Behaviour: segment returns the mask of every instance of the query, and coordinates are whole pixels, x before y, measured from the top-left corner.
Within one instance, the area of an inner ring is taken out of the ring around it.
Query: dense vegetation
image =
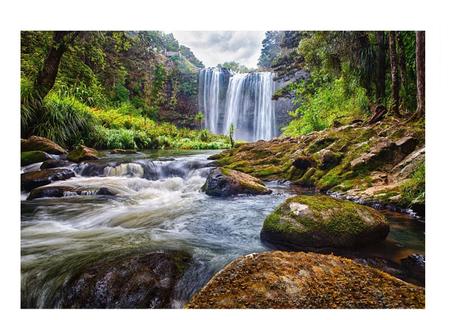
[[[145,32],[23,32],[21,36],[21,104],[22,138],[34,134],[44,136],[68,147],[81,143],[100,148],[193,148],[204,149],[227,147],[227,139],[203,131],[191,130],[199,127],[199,116],[196,112],[197,92],[197,72],[203,65],[188,48],[179,44],[172,35],[155,31]]]
[[[418,84],[416,80],[416,32],[410,32],[339,32],[298,32],[293,36],[286,32],[283,38],[274,38],[274,34],[267,34],[267,48],[263,47],[261,58],[278,49],[279,53],[272,61],[272,67],[282,63],[292,66],[298,63],[301,68],[309,72],[309,78],[290,83],[276,92],[275,97],[294,92],[297,109],[291,114],[294,118],[284,130],[285,135],[294,136],[328,128],[337,122],[344,122],[350,119],[363,118],[373,113],[377,106],[388,110],[391,115],[398,118],[408,118],[417,110],[414,119],[422,119],[424,114],[424,104],[417,103],[424,93],[417,95]],[[297,44],[294,50],[288,50],[293,41]],[[420,37],[424,34],[417,32]]]

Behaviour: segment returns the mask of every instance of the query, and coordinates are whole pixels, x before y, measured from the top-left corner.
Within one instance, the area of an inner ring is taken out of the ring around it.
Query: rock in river
[[[27,139],[21,139],[21,152],[30,151],[43,151],[52,154],[64,154],[68,152],[63,148],[54,142],[46,138],[37,136],[32,136]]]
[[[21,166],[26,166],[35,163],[39,162],[43,162],[47,160],[52,159],[50,155],[43,151],[27,151],[25,152],[21,152]]]
[[[98,151],[92,148],[89,148],[85,146],[81,145],[79,146],[78,146],[68,154],[67,159],[74,162],[79,162],[87,160],[97,160],[99,157]]]
[[[54,197],[59,197],[81,195],[100,195],[113,196],[118,193],[106,187],[95,188],[85,187],[76,187],[59,185],[55,186],[51,185],[49,186],[44,186],[33,189],[28,196],[27,200],[31,200],[39,198]]]
[[[142,254],[127,255],[123,257],[103,260],[95,263],[68,281],[63,290],[62,306],[66,308],[170,308],[174,297],[175,287],[191,261],[190,255],[181,251],[166,251],[164,252],[153,252]]]
[[[49,169],[24,173],[21,176],[21,189],[28,192],[35,188],[45,185],[49,184],[54,181],[65,180],[75,176],[74,172],[69,169],[64,169]]]
[[[202,188],[205,193],[211,196],[225,197],[240,194],[249,194],[253,195],[262,194],[270,194],[272,191],[266,187],[261,180],[250,175],[235,170],[224,168],[214,168],[209,174],[205,183]]]
[[[71,162],[66,160],[45,160],[40,167],[40,169],[46,169],[63,167],[67,167],[74,163]]]
[[[389,226],[385,217],[374,209],[345,200],[340,200],[324,195],[309,196],[303,195],[294,197],[288,199],[265,219],[261,234],[261,239],[277,245],[300,248],[350,248],[359,247],[384,240],[389,232]]]
[[[312,253],[273,251],[247,255],[234,260],[212,278],[203,289],[199,291],[187,305],[188,308],[300,308],[304,309],[320,308],[425,308],[425,293],[423,288],[407,283],[379,270],[356,263],[349,259],[335,256]]]

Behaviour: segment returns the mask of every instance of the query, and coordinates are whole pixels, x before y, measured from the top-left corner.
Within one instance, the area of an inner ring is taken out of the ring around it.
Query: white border
[[[3,2],[1,12],[1,58],[0,115],[2,172],[0,217],[2,222],[1,241],[1,294],[0,299],[2,315],[16,318],[51,319],[72,319],[102,317],[121,319],[125,316],[136,318],[147,318],[226,319],[244,317],[272,319],[276,317],[297,317],[319,319],[330,317],[341,319],[355,318],[378,319],[388,316],[398,319],[422,319],[429,316],[442,318],[441,314],[448,314],[446,306],[448,298],[447,290],[448,232],[450,210],[444,201],[448,198],[449,165],[449,92],[449,49],[450,31],[448,13],[445,2],[412,0],[408,1],[381,0],[369,1],[278,0],[274,1],[229,0],[225,1],[175,0],[144,1],[90,0],[66,1],[36,0]],[[20,30],[61,30],[65,29],[92,30],[415,30],[419,29],[426,30],[426,48],[427,168],[427,219],[426,251],[427,263],[426,310],[377,310],[369,312],[365,310],[322,310],[256,311],[230,310],[222,312],[181,310],[127,310],[105,311],[80,310],[76,311],[58,310],[20,310],[20,253],[19,142],[20,133],[19,96]]]

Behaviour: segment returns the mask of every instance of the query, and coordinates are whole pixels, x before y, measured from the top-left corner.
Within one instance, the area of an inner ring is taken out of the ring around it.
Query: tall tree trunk
[[[400,103],[399,94],[399,81],[398,62],[398,58],[396,44],[396,31],[390,31],[388,36],[389,40],[389,52],[390,56],[391,76],[391,86],[392,96],[393,102],[392,111],[395,116],[400,116],[399,107]]]
[[[425,31],[416,31],[416,61],[417,95],[417,108],[414,117],[417,119],[425,116]]]
[[[376,32],[377,44],[377,69],[376,92],[376,99],[378,104],[383,104],[385,97],[385,88],[386,66],[386,50],[384,30]]]
[[[396,39],[397,37],[397,45],[398,59],[399,65],[400,79],[401,85],[402,85],[404,89],[406,89],[407,77],[406,67],[405,56],[405,50],[402,38],[401,37],[400,32],[397,32]]]
[[[69,44],[75,39],[79,32],[55,31],[53,37],[53,43],[45,60],[43,66],[41,70],[38,74],[34,86],[35,92],[37,95],[38,99],[42,100],[48,93],[52,88],[55,82],[58,71],[59,66],[61,59]]]

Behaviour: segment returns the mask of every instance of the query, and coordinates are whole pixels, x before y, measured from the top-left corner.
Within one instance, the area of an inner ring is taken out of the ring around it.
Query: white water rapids
[[[81,187],[93,191],[77,195],[69,193],[60,198],[45,198],[26,200],[28,194],[23,194],[21,205],[21,298],[23,308],[50,308],[61,307],[61,290],[73,276],[106,257],[114,258],[125,253],[137,251],[146,253],[164,250],[181,250],[192,255],[193,260],[175,289],[175,296],[171,306],[178,309],[218,271],[235,258],[250,253],[271,250],[261,243],[259,236],[264,219],[279,204],[295,191],[272,182],[267,185],[275,192],[269,195],[218,198],[210,197],[200,191],[212,164],[206,158],[213,153],[205,151],[186,155],[168,154],[174,158],[163,158],[152,153],[132,155],[109,155],[106,159],[69,166],[77,173],[75,177],[64,181],[53,182],[47,186]],[[395,217],[400,222],[391,221],[391,232],[387,240],[380,245],[381,255],[387,256],[399,253],[403,256],[424,249],[423,226],[403,215]],[[98,196],[94,190],[106,188],[114,192],[115,196]],[[22,172],[39,169],[37,164],[22,168]]]

